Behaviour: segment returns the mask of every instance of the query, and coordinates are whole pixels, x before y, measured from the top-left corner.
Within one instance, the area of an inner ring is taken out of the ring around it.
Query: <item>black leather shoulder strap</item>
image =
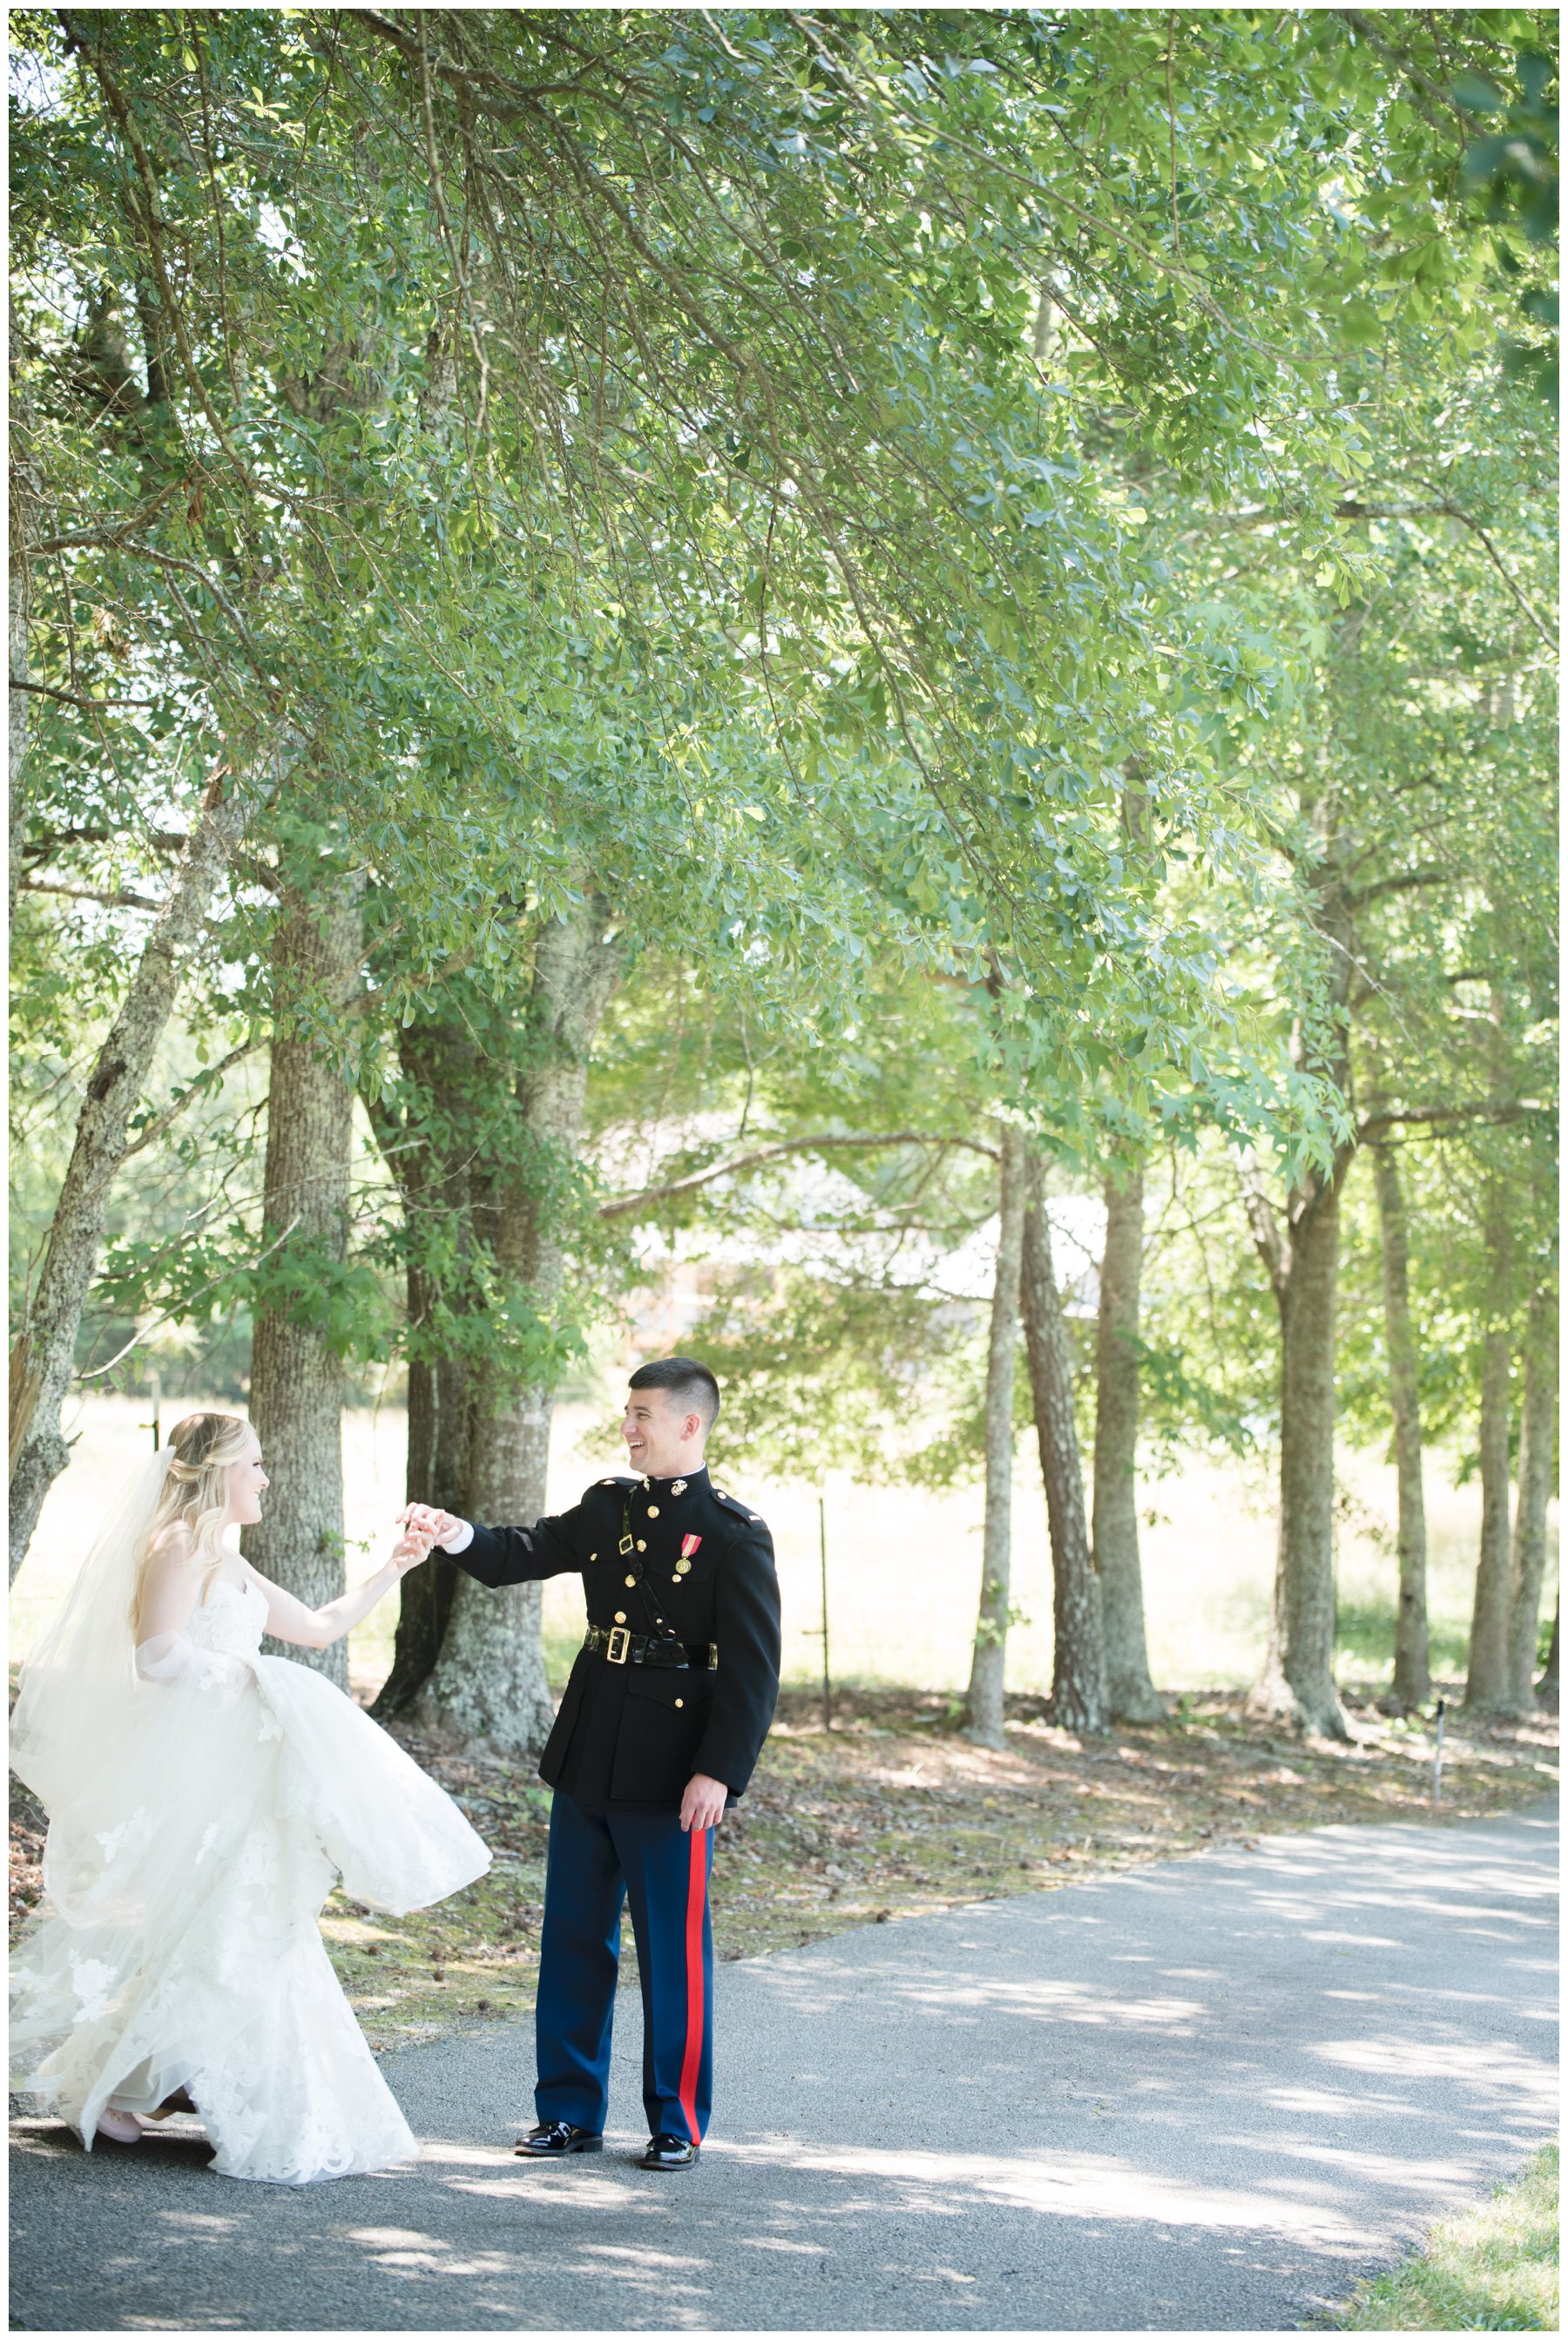
[[[647,1584],[641,1559],[636,1552],[630,1512],[630,1492],[641,1482],[631,1480],[620,1482],[625,1490],[622,1499],[620,1548],[616,1556],[634,1577],[634,1584],[630,1588],[640,1598],[650,1623],[651,1639],[672,1643],[680,1640],[672,1626],[660,1619],[654,1608],[651,1593]]]

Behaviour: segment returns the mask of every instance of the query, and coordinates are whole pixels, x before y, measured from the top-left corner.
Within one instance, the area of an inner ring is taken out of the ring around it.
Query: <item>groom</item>
[[[711,1486],[702,1453],[720,1401],[714,1375],[698,1361],[678,1356],[645,1364],[630,1376],[622,1431],[635,1477],[601,1478],[571,1510],[521,1526],[480,1527],[420,1505],[404,1514],[477,1581],[492,1587],[581,1572],[590,1623],[539,1767],[552,1796],[536,2023],[538,2123],[515,2150],[546,2160],[602,2148],[622,1903],[629,1899],[640,1976],[644,2021],[643,2095],[651,2134],[640,2166],[673,2170],[694,2163],[712,2101],[712,1955],[708,1892],[715,1825],[747,1785],[771,1721],[779,1675],[779,1602],[769,1531],[743,1502]]]

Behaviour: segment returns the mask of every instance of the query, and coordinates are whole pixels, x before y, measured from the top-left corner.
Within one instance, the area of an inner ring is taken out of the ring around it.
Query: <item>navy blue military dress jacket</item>
[[[678,1808],[690,1778],[700,1772],[727,1784],[730,1802],[745,1790],[770,1726],[778,1692],[780,1648],[779,1600],[770,1532],[743,1502],[713,1487],[705,1466],[683,1476],[662,1479],[605,1477],[588,1489],[575,1507],[526,1528],[475,1526],[471,1542],[452,1558],[459,1568],[492,1588],[581,1572],[590,1626],[684,1642],[691,1662],[685,1668],[622,1662],[584,1648],[577,1657],[539,1768],[543,1780],[589,1808]],[[697,1662],[717,1651],[717,1665]]]

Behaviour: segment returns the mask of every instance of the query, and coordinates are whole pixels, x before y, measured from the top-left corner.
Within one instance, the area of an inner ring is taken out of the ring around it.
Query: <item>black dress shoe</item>
[[[650,2169],[675,2169],[692,2166],[698,2157],[698,2147],[685,2137],[669,2133],[659,2133],[651,2137],[637,2166]]]
[[[536,2125],[527,2135],[517,2141],[513,2150],[520,2156],[541,2158],[559,2158],[573,2153],[597,2153],[602,2151],[603,2135],[565,2121],[559,2120]]]

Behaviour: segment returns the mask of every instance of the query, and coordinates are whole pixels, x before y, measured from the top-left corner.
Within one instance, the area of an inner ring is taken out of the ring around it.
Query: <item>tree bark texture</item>
[[[116,1019],[96,1058],[78,1118],[72,1155],[55,1211],[40,1276],[10,1361],[11,1511],[9,1573],[13,1579],[29,1545],[47,1489],[69,1459],[60,1431],[61,1410],[71,1379],[81,1316],[98,1256],[110,1188],[127,1150],[129,1116],[142,1096],[154,1053],[176,1001],[184,957],[200,934],[213,892],[241,826],[240,807],[213,783],[175,868],[172,887],[147,938]]]
[[[1130,1157],[1106,1179],[1107,1230],[1100,1274],[1097,1346],[1097,1402],[1093,1491],[1093,1554],[1103,1605],[1107,1696],[1112,1720],[1149,1721],[1162,1718],[1166,1709],[1152,1682],[1148,1664],[1138,1536],[1136,1454],[1140,1403],[1139,1315],[1144,1223],[1144,1172],[1141,1158]]]
[[[1547,1554],[1548,1512],[1554,1473],[1558,1374],[1556,1290],[1543,1284],[1532,1295],[1525,1334],[1524,1378],[1513,1554],[1510,1677],[1512,1703],[1523,1714],[1531,1710],[1538,1646],[1541,1595]]]
[[[1023,1231],[1027,1177],[1027,1145],[1022,1132],[1005,1123],[999,1131],[1000,1156],[998,1246],[991,1307],[984,1417],[986,1482],[981,1593],[968,1697],[968,1732],[980,1743],[997,1748],[1004,1746],[1006,1643],[1010,1601],[1011,1506],[1014,1456],[1013,1406],[1018,1327]]]
[[[1279,1531],[1269,1645],[1264,1674],[1248,1697],[1251,1711],[1278,1718],[1298,1730],[1345,1740],[1349,1734],[1333,1678],[1335,1620],[1334,1551],[1334,1459],[1335,1314],[1342,1162],[1333,1175],[1295,1194],[1287,1215],[1288,1239],[1262,1223],[1266,1205],[1250,1196],[1255,1232],[1272,1274],[1281,1324],[1281,1428]]]
[[[1394,1702],[1405,1712],[1424,1704],[1432,1692],[1426,1596],[1427,1543],[1423,1477],[1423,1449],[1418,1388],[1418,1362],[1409,1302],[1408,1244],[1404,1202],[1394,1152],[1385,1141],[1371,1147],[1381,1234],[1383,1297],[1396,1472],[1398,1589],[1393,1687]]]
[[[1484,1227],[1489,1313],[1483,1343],[1479,1430],[1482,1523],[1473,1609],[1464,1704],[1473,1710],[1505,1713],[1513,1707],[1509,1653],[1513,1555],[1510,1528],[1513,1330],[1510,1319],[1513,1274],[1512,1236],[1505,1190],[1494,1181],[1488,1195]]]
[[[26,805],[25,768],[28,739],[27,691],[22,687],[28,680],[28,644],[25,599],[27,580],[26,569],[13,545],[9,580],[8,729],[9,915],[14,922],[25,834]]]
[[[33,454],[35,421],[25,382],[17,322],[12,315],[8,355],[11,403],[11,451],[9,474],[8,680],[8,806],[10,858],[7,897],[13,921],[22,870],[27,812],[27,755],[32,727],[29,702],[29,641],[32,589],[28,543],[48,531],[40,526],[44,507],[38,467]]]
[[[591,893],[570,916],[551,921],[538,939],[529,1014],[533,1049],[520,1091],[525,1131],[534,1155],[531,1175],[511,1172],[496,1183],[494,1232],[498,1265],[506,1284],[527,1290],[542,1311],[560,1293],[565,1264],[559,1211],[551,1198],[552,1177],[575,1156],[580,1143],[591,1044],[621,969],[621,948],[606,937],[611,917],[607,901]],[[554,1720],[541,1641],[541,1594],[538,1584],[490,1590],[460,1574],[437,1665],[417,1701],[421,1719],[452,1740],[524,1757],[536,1753]],[[485,1522],[531,1522],[544,1512],[553,1387],[541,1382],[517,1391],[488,1367],[471,1374],[463,1477],[471,1515]]]
[[[1022,1251],[1023,1314],[1037,1438],[1046,1488],[1053,1569],[1054,1653],[1051,1713],[1058,1726],[1082,1733],[1102,1732],[1108,1724],[1103,1621],[1099,1584],[1094,1570],[1085,1509],[1082,1466],[1074,1411],[1071,1353],[1054,1269],[1040,1164],[1031,1161]]]
[[[1545,1665],[1535,1688],[1535,1702],[1542,1710],[1556,1713],[1559,1706],[1559,1654],[1561,1602],[1559,1595],[1554,1610],[1553,1621]]]
[[[327,1272],[343,1261],[347,1245],[354,1086],[330,1034],[331,1014],[351,996],[362,953],[362,887],[354,878],[338,878],[311,898],[291,892],[281,905],[272,951],[275,1023],[271,1056],[262,1248],[277,1245],[267,1265],[276,1274],[293,1258]],[[313,1609],[339,1596],[345,1588],[342,1450],[342,1361],[302,1304],[284,1296],[258,1307],[254,1322],[249,1410],[270,1481],[262,1521],[243,1532],[243,1550],[256,1569]],[[320,1651],[269,1641],[269,1650],[313,1667],[347,1690],[348,1646],[344,1638]]]
[[[406,1281],[408,1318],[414,1334],[426,1325],[438,1301],[453,1304],[421,1252],[422,1220],[427,1213],[453,1214],[466,1225],[471,1212],[470,1147],[458,1137],[472,1103],[477,1053],[465,1023],[414,1022],[401,1036],[402,1070],[417,1086],[426,1126],[423,1143],[411,1145],[401,1120],[384,1126],[375,1106],[371,1116],[401,1190],[411,1242]],[[408,1442],[405,1490],[408,1501],[428,1502],[466,1518],[471,1509],[464,1476],[466,1459],[467,1364],[461,1354],[419,1353],[417,1343],[408,1365]],[[382,1720],[410,1709],[438,1660],[460,1573],[437,1552],[402,1581],[392,1667],[371,1711]]]

